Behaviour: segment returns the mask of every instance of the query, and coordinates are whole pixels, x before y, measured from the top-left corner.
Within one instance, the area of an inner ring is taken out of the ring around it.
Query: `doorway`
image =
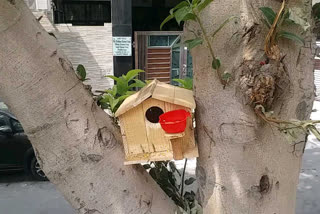
[[[158,79],[159,81],[175,85],[178,84],[172,80],[178,78],[182,79],[187,77],[192,78],[192,59],[190,54],[187,48],[181,45],[180,46],[180,41],[182,33],[181,31],[135,31],[135,68],[145,70],[145,73],[141,74],[140,79],[145,80],[149,80]]]

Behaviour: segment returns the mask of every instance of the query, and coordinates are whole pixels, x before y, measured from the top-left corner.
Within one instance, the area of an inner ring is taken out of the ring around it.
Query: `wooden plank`
[[[182,142],[181,138],[176,138],[178,139],[171,139],[171,143],[172,147],[173,155],[174,160],[180,160],[184,159],[183,148],[183,140]]]
[[[191,152],[191,154],[195,154],[199,153],[197,152],[198,150],[195,143],[194,130],[192,119],[190,116],[187,120],[187,124],[185,132],[185,136],[184,136],[181,138],[184,156],[185,156],[186,153],[190,153],[194,148],[196,148],[196,152]],[[165,110],[166,112],[174,110],[183,109],[187,111],[190,111],[190,109],[186,107],[173,104],[165,102]],[[197,157],[196,155],[195,157]],[[190,156],[189,157],[190,159]]]
[[[146,69],[146,72],[149,73],[156,73],[165,72],[166,73],[171,72],[170,68],[165,68],[167,69]]]
[[[167,59],[171,60],[171,58],[165,57],[161,57],[157,58],[147,58],[147,60],[169,60]]]
[[[171,49],[169,48],[148,48],[148,53],[170,53]]]
[[[170,62],[166,62],[168,63],[160,64],[149,64],[148,62],[147,67],[148,69],[152,68],[150,69],[154,68],[158,69],[165,68],[169,68],[170,70],[171,65],[170,67]]]
[[[147,58],[149,59],[160,58],[170,58],[171,56],[171,54],[170,53],[166,53],[160,54],[159,53],[155,54],[149,54],[151,53],[147,54]]]
[[[150,150],[149,145],[147,139],[147,132],[145,126],[144,113],[142,104],[139,105],[131,109],[124,114],[120,116],[121,125],[124,131],[123,136],[124,134],[123,140],[125,145],[125,141],[127,142],[127,146],[126,150],[128,155],[133,155],[143,153],[148,153]]]
[[[168,151],[171,150],[170,141],[165,137],[165,133],[161,127],[160,123],[153,123],[149,122],[145,116],[144,116],[146,131],[149,144],[150,152]],[[145,113],[149,108],[155,106],[161,108],[164,112],[165,110],[165,103],[162,101],[157,100],[152,98],[149,98],[142,103],[143,107],[143,111],[145,115]]]
[[[170,73],[168,72],[164,73],[149,73],[147,74],[147,78],[154,78],[165,77],[170,78]]]
[[[123,144],[124,149],[126,158],[129,154],[128,145],[128,144],[126,135],[124,129],[124,125],[120,124],[122,123],[121,120],[122,120],[120,116],[119,121],[119,122],[121,133]]]
[[[155,59],[148,59],[148,62],[149,64],[154,63],[165,63],[170,62],[171,59],[169,58],[157,58]]]
[[[166,70],[166,72],[170,71],[171,69],[171,67],[162,67],[158,68],[157,67],[153,68],[147,68],[148,71],[153,72],[151,71],[156,72],[159,70]]]
[[[165,151],[163,152],[155,152],[147,154],[143,154],[127,156],[125,161],[124,164],[125,165],[137,164],[141,163],[145,163],[151,161],[159,161],[172,160],[173,158],[173,156],[172,151]]]
[[[166,65],[170,64],[170,60],[166,60],[168,61],[161,62],[157,62],[151,63],[149,60],[148,65],[160,65],[158,66],[162,65]]]

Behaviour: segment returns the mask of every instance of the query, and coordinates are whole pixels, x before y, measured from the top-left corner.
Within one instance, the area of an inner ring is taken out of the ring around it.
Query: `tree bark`
[[[211,67],[211,58],[205,43],[192,51],[194,70],[194,88],[197,104],[196,120],[197,124],[197,140],[199,144],[200,156],[198,160],[196,173],[199,186],[198,197],[204,208],[204,213],[217,214],[264,214],[268,213],[272,214],[295,213],[296,190],[306,136],[300,134],[294,143],[288,141],[278,129],[265,122],[255,114],[253,104],[249,103],[246,93],[250,94],[250,85],[243,86],[244,78],[254,74],[280,72],[280,78],[276,80],[275,88],[268,103],[268,111],[274,111],[275,116],[284,120],[295,119],[303,120],[309,118],[314,98],[312,36],[309,29],[305,35],[305,45],[302,47],[291,41],[285,40],[280,40],[280,50],[284,57],[280,64],[271,59],[268,65],[260,65],[261,61],[266,61],[263,46],[268,30],[261,20],[262,15],[258,8],[264,6],[271,7],[276,11],[280,9],[281,1],[269,0],[233,0],[227,1],[217,0],[212,3],[202,12],[200,17],[209,33],[213,33],[223,21],[232,15],[238,16],[240,20],[225,27],[212,42],[216,54],[221,60],[222,66],[221,71],[226,71],[232,74],[232,79],[224,90],[216,74]],[[288,7],[300,7],[307,16],[311,24],[311,0],[291,0]],[[199,28],[194,24],[187,24],[184,29],[190,38]],[[299,26],[290,26],[289,31],[299,34]]]
[[[145,213],[174,213],[175,205],[165,194],[141,166],[123,166],[124,157],[119,130],[115,126],[110,118],[96,105],[90,93],[76,76],[71,64],[59,49],[54,37],[48,35],[21,0],[0,0],[0,96],[21,122],[32,144],[42,168],[51,181],[78,212],[87,214],[110,213],[125,214],[134,213],[138,214]]]

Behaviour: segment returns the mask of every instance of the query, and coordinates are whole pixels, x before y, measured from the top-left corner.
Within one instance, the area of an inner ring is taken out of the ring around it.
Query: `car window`
[[[12,128],[14,132],[19,133],[20,132],[24,132],[23,128],[20,122],[16,120],[12,119],[11,120]]]

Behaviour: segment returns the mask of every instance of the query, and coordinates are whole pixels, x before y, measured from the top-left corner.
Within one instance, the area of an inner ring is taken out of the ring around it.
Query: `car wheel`
[[[40,181],[46,181],[48,180],[44,173],[40,167],[40,165],[37,160],[36,157],[33,157],[31,160],[30,166],[30,170],[33,178]]]

